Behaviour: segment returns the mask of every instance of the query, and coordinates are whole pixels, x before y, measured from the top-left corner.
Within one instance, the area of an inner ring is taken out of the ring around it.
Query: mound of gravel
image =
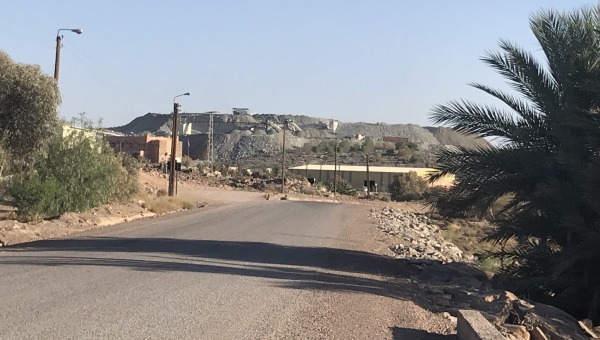
[[[166,132],[170,132],[170,128],[168,126],[169,121],[170,123],[171,115],[169,114],[147,113],[147,114],[136,118],[129,123],[125,125],[117,127],[110,128],[110,130],[120,132],[126,134],[136,134],[148,132],[149,133],[158,134]]]
[[[435,136],[429,131],[418,125],[412,124],[378,124],[359,122],[357,123],[340,123],[337,132],[339,135],[346,136],[353,136],[359,134],[366,136],[377,137],[407,137],[412,142],[418,143],[426,147],[432,145],[438,145],[439,143]]]
[[[386,207],[386,208],[371,209],[371,217],[377,222],[379,229],[390,235],[398,236],[398,239],[388,248],[395,253],[395,258],[436,260],[444,263],[453,262],[466,262],[471,263],[475,261],[475,257],[463,253],[456,245],[443,239],[441,235],[439,226],[432,222],[427,216],[408,212],[392,208]]]
[[[352,136],[360,134],[376,138],[383,137],[406,137],[411,141],[419,144],[422,149],[447,145],[470,147],[489,145],[487,141],[470,136],[462,135],[449,128],[422,127],[414,124],[356,123],[339,123],[336,134],[327,129],[330,119],[293,115],[235,115],[218,113],[213,115],[215,155],[218,159],[228,162],[235,162],[240,159],[254,157],[258,155],[268,155],[275,154],[281,151],[282,143],[282,133],[271,130],[265,132],[266,122],[273,122],[279,124],[286,119],[292,120],[303,130],[295,133],[286,133],[286,148],[300,148],[306,143],[313,145],[318,145],[319,141],[337,137]],[[203,137],[182,136],[185,153],[189,153],[192,158],[205,157],[206,153],[207,137],[210,115],[205,113],[187,113],[182,115],[182,120],[192,124],[194,135]],[[143,116],[136,118],[128,124],[111,129],[126,134],[137,134],[150,133],[161,136],[170,135],[170,114],[149,113]],[[186,149],[188,139],[190,143],[190,150]]]
[[[445,127],[423,127],[432,133],[441,145],[450,145],[460,147],[470,148],[481,147],[486,147],[490,146],[489,142],[484,139],[478,137],[473,135],[469,135],[463,134],[458,132],[453,129]]]

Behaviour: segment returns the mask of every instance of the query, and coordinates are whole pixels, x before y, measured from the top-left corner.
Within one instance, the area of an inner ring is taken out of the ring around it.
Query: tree
[[[419,176],[416,172],[412,171],[407,173],[402,173],[395,175],[392,183],[388,187],[392,200],[397,201],[406,201],[419,199],[423,198],[423,194],[426,190],[428,186],[427,181]]]
[[[369,154],[375,151],[375,144],[373,140],[369,137],[366,137],[363,142],[362,145],[362,151],[365,153]]]
[[[60,97],[56,81],[43,73],[39,66],[15,63],[6,53],[0,51],[0,110],[0,145],[12,160],[18,171],[31,164],[38,155],[46,150],[47,143],[59,126],[59,121],[57,113]]]
[[[585,316],[599,321],[600,295],[600,203],[600,98],[600,33],[596,28],[600,23],[600,6],[566,13],[551,11],[540,12],[531,18],[530,26],[548,63],[538,62],[532,54],[506,40],[499,41],[500,52],[489,52],[481,59],[503,76],[518,94],[513,95],[476,83],[470,85],[504,102],[505,107],[501,109],[462,100],[433,108],[432,119],[435,123],[448,124],[459,132],[497,139],[498,146],[439,150],[437,157],[439,172],[431,177],[431,181],[447,174],[456,174],[456,185],[441,196],[438,205],[452,205],[457,213],[473,212],[481,217],[498,198],[508,194],[512,199],[494,221],[498,227],[487,239],[507,246],[510,239],[514,246],[490,254],[510,260],[505,272],[511,279],[509,288],[522,292],[539,301],[559,306],[579,317]]]
[[[345,140],[340,141],[338,147],[339,152],[343,153],[347,153],[350,151],[351,147],[351,146],[349,141],[344,139]]]

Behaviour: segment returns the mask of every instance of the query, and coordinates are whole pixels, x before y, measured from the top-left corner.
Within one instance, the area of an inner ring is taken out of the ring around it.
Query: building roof
[[[407,173],[413,171],[418,173],[419,175],[431,172],[439,171],[433,168],[426,168],[404,167],[389,167],[373,166],[369,166],[369,172],[374,173]],[[315,170],[334,171],[334,165],[330,164],[325,164],[321,165],[317,164],[310,164],[306,165],[297,166],[289,168],[291,170]],[[354,166],[356,165],[338,165],[337,167],[338,171],[361,172],[366,172],[367,168],[366,165]]]

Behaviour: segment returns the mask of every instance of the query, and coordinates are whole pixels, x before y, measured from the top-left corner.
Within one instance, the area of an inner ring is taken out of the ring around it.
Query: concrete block
[[[459,340],[505,340],[506,338],[486,319],[482,315],[479,311],[471,310],[460,310],[458,314],[457,331],[457,336]]]

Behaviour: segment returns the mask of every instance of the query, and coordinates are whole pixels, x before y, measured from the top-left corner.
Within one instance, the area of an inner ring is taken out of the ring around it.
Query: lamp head
[[[71,31],[78,34],[82,34],[83,33],[83,29],[78,28],[76,29],[71,29]]]

